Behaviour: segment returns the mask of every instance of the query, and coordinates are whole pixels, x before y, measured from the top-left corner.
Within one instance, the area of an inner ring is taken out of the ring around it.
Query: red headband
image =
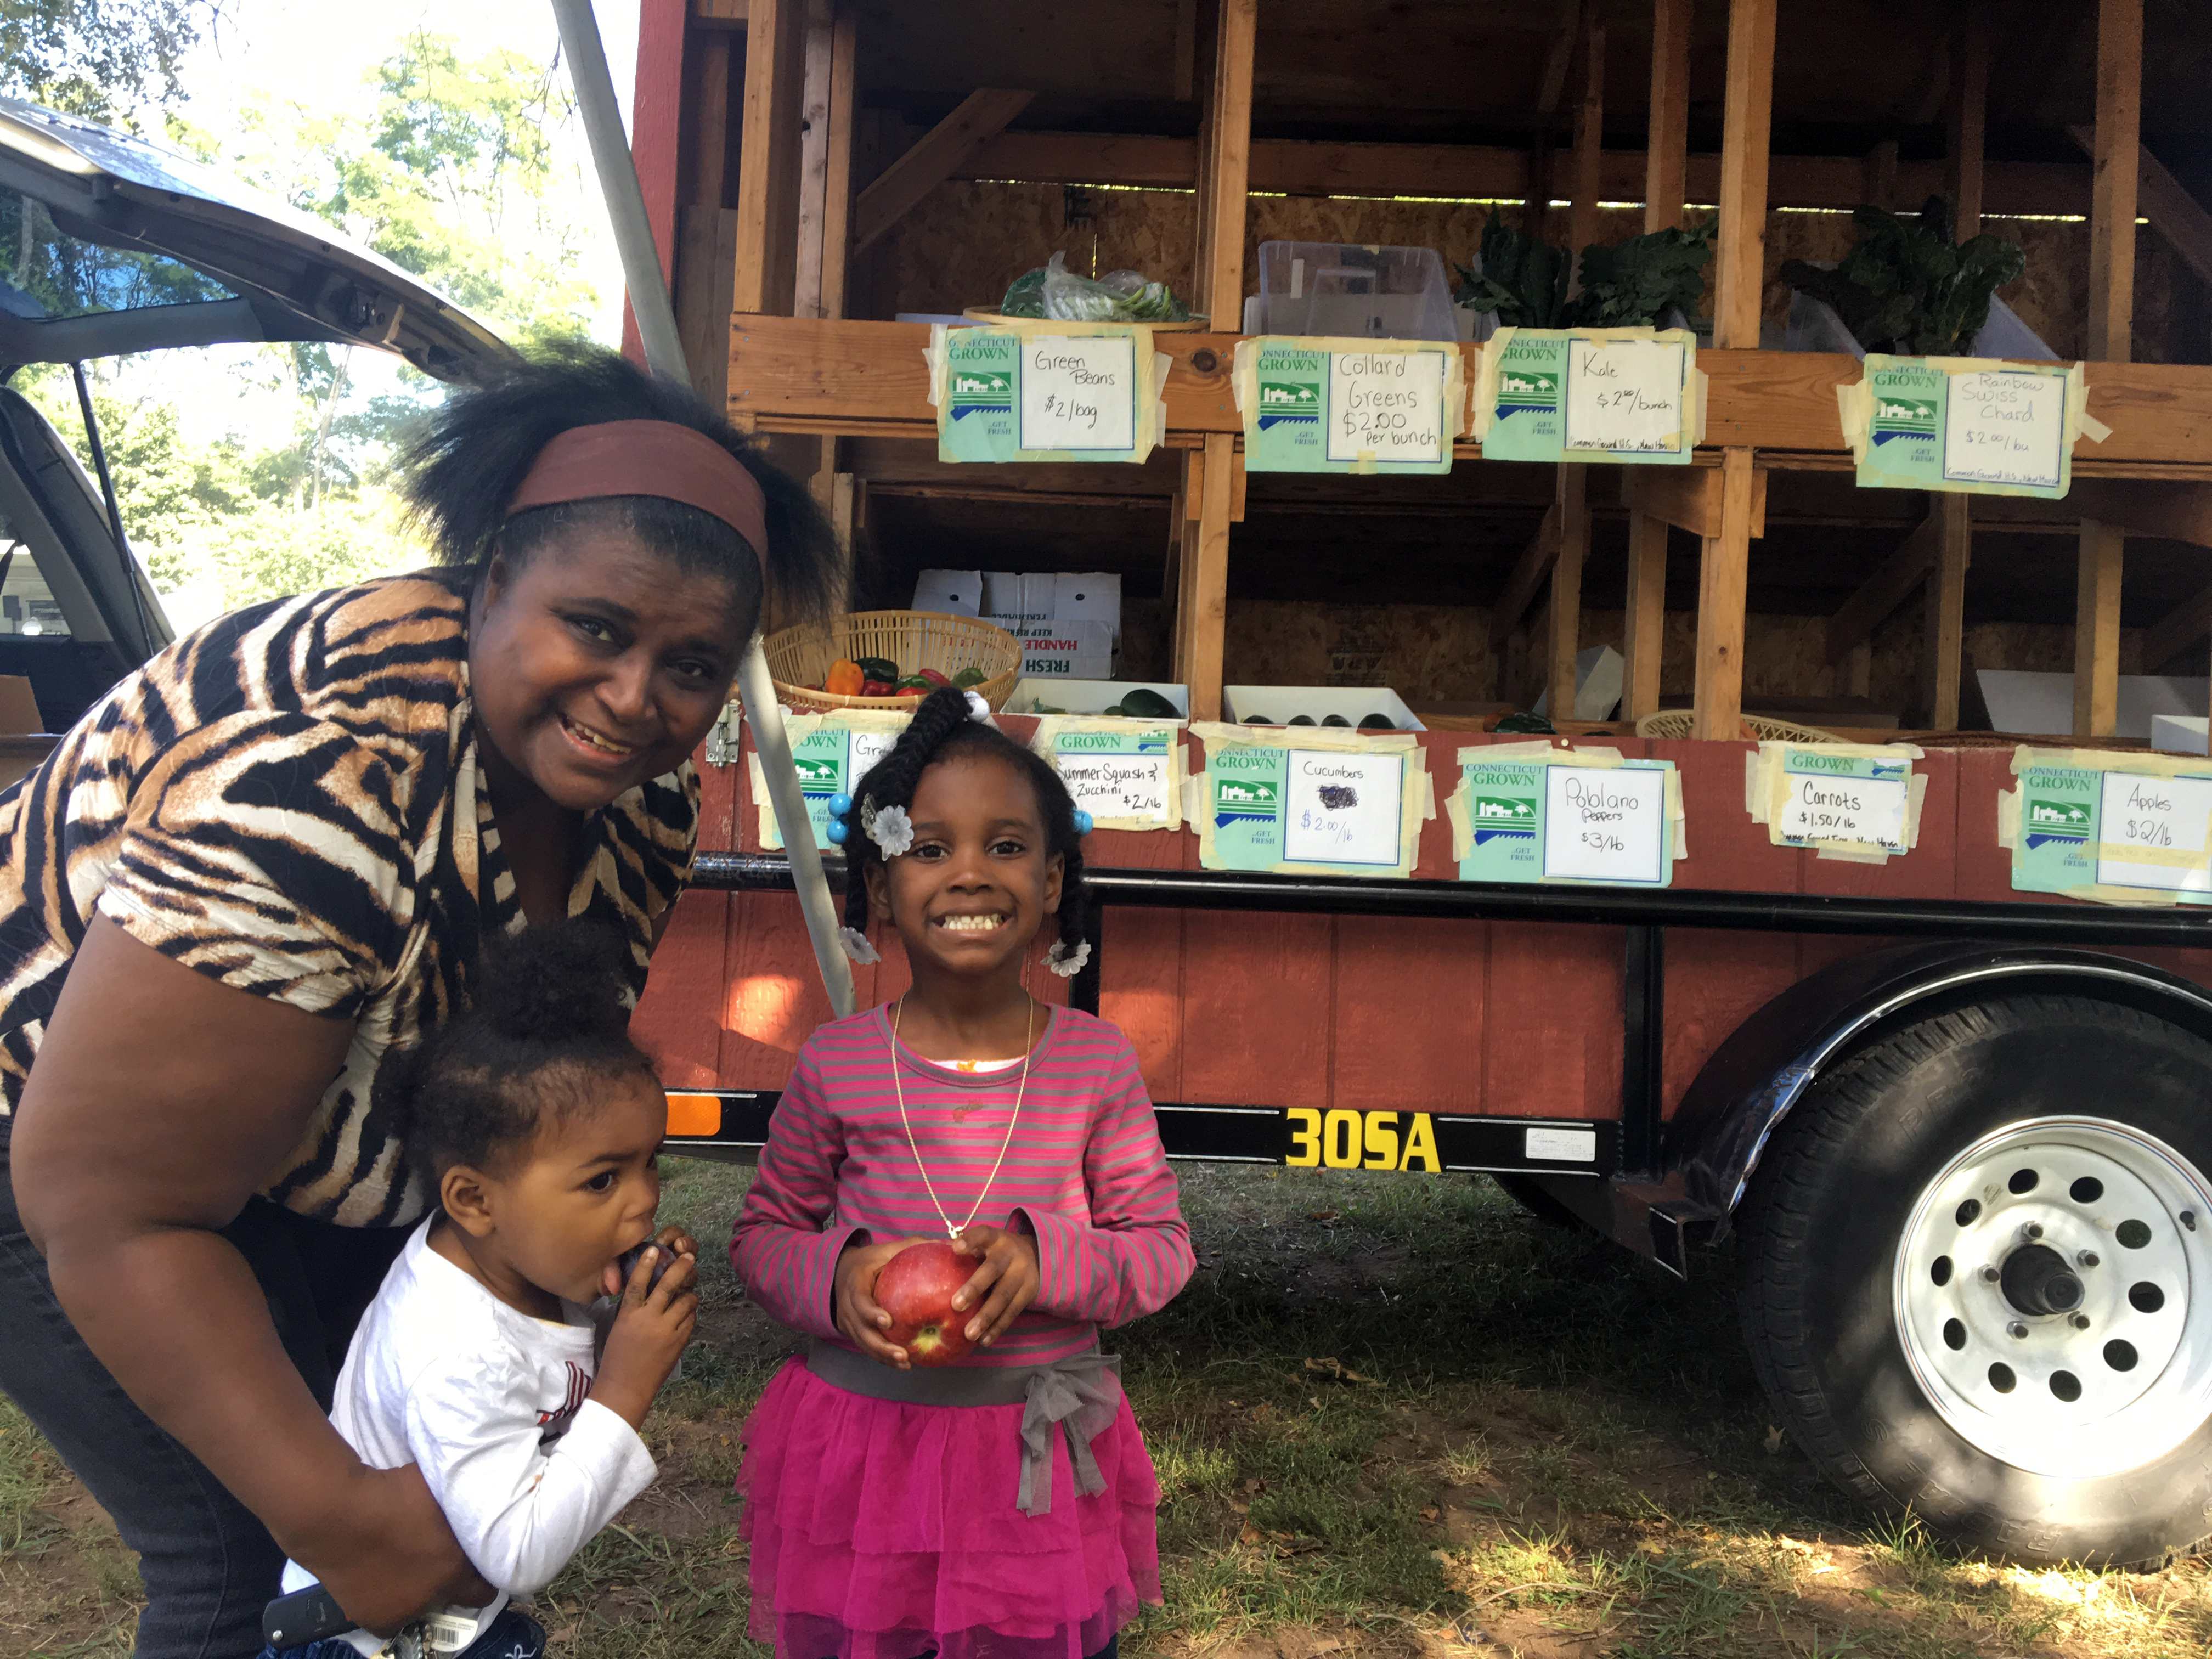
[[[624,420],[570,428],[545,444],[502,515],[507,518],[532,507],[611,496],[650,495],[678,501],[708,514],[730,526],[764,559],[767,544],[764,496],[760,485],[738,460],[708,435],[681,424],[650,420]]]

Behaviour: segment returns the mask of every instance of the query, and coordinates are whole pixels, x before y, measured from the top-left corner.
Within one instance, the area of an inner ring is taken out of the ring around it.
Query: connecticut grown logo
[[[1217,828],[1239,822],[1275,822],[1279,810],[1279,796],[1276,783],[1268,780],[1223,777],[1215,780],[1214,796]]]
[[[1516,368],[1509,366],[1499,370],[1497,414],[1501,417],[1517,412],[1556,412],[1559,403],[1559,377],[1556,373]]]
[[[1935,400],[1877,394],[1871,426],[1872,441],[1877,445],[1899,439],[1934,440],[1937,433],[1938,405]]]
[[[1534,797],[1476,793],[1473,799],[1474,842],[1477,847],[1500,838],[1534,838],[1538,809]]]
[[[2091,809],[2086,802],[2028,797],[2025,811],[2023,828],[2029,849],[2053,842],[2082,842],[2087,839],[2094,818]]]
[[[1278,424],[1319,425],[1322,393],[1318,381],[1264,380],[1259,382],[1261,409],[1256,425],[1262,432]]]

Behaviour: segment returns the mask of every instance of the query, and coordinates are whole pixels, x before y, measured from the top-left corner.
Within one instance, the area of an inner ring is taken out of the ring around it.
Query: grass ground
[[[1484,1179],[1194,1168],[1182,1170],[1201,1270],[1174,1307],[1115,1338],[1166,1493],[1160,1526],[1166,1601],[1127,1635],[1127,1653],[1249,1659],[1601,1659],[1683,1655],[1811,1659],[2044,1659],[2212,1653],[2212,1578],[2198,1560],[2156,1574],[2029,1572],[1951,1554],[1905,1519],[1872,1520],[1832,1493],[1770,1423],[1735,1335],[1724,1259],[1705,1258],[1686,1286],[1599,1242],[1530,1220]],[[728,1494],[746,1408],[792,1342],[739,1297],[724,1262],[708,1261],[701,1340],[647,1430],[665,1475],[538,1601],[559,1655],[589,1659],[768,1659],[743,1637],[745,1564]],[[0,1656],[127,1654],[136,1578],[111,1529],[20,1417],[0,1400]],[[749,1171],[672,1161],[664,1213],[708,1240],[724,1236]]]

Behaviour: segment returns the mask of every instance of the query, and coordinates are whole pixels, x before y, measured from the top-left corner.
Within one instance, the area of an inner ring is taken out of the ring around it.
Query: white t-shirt
[[[428,1247],[433,1217],[416,1230],[388,1273],[356,1334],[337,1382],[331,1424],[365,1463],[378,1469],[417,1465],[466,1557],[501,1594],[483,1609],[448,1608],[431,1626],[437,1648],[454,1652],[482,1633],[513,1595],[537,1592],[657,1476],[642,1439],[620,1415],[586,1397],[592,1381],[593,1331],[583,1310],[564,1303],[567,1324],[538,1320],[502,1304],[477,1280]],[[282,1584],[287,1595],[317,1582],[305,1569],[288,1561]],[[346,1637],[365,1656],[379,1652],[384,1639],[357,1629]]]

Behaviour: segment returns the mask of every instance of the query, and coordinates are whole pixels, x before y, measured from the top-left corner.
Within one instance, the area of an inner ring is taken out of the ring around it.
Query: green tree
[[[181,58],[222,16],[224,0],[0,0],[0,92],[112,125],[134,125],[133,114],[143,105],[173,103],[185,95],[177,76]]]

